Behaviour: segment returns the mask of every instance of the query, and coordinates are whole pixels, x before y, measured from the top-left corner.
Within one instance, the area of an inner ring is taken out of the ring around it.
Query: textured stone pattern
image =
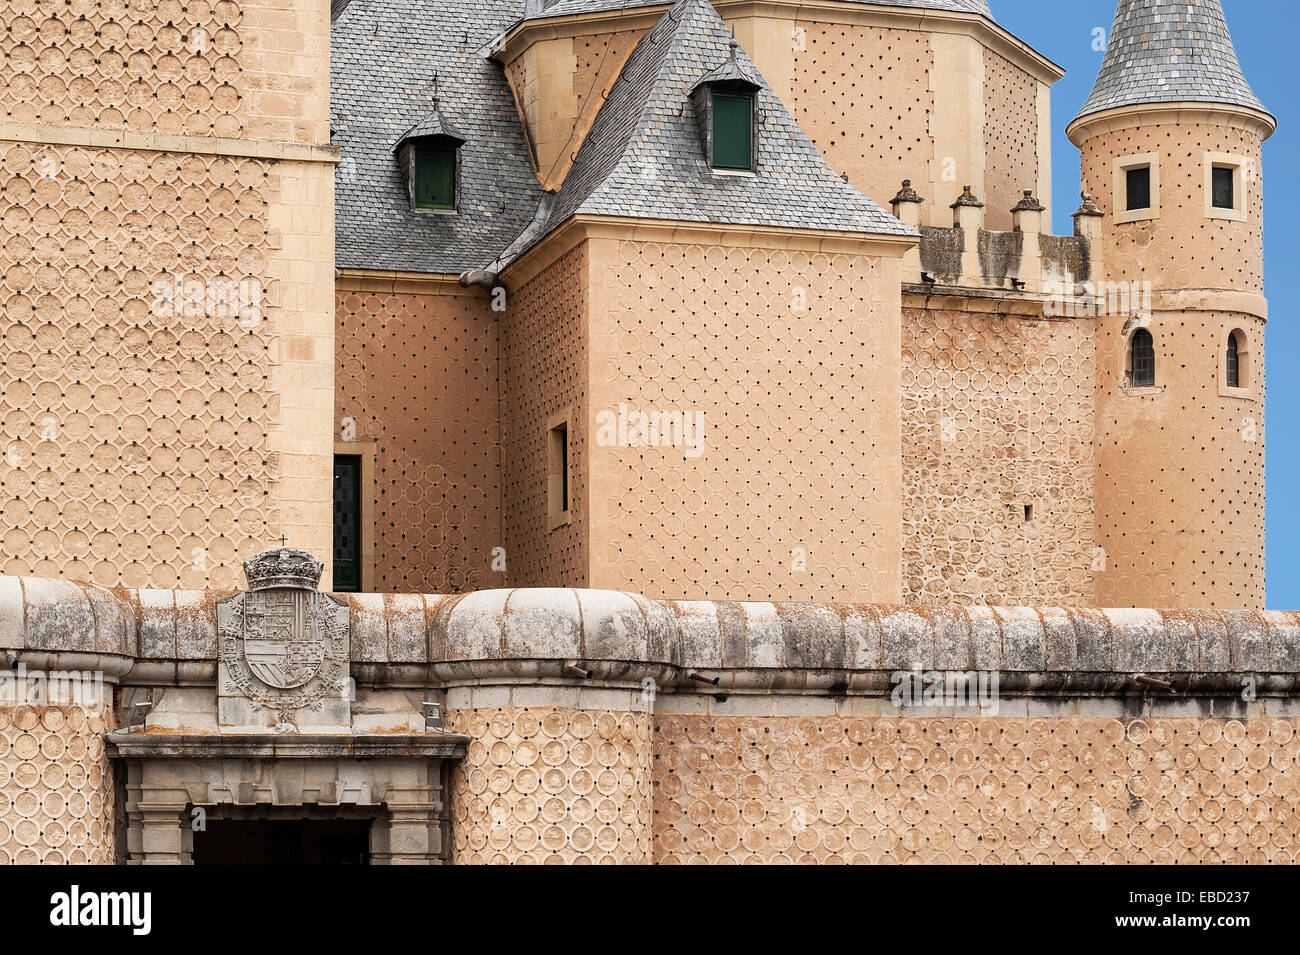
[[[1156,289],[1220,289],[1261,293],[1263,285],[1263,172],[1260,141],[1256,134],[1227,126],[1162,123],[1098,134],[1082,145],[1082,182],[1107,217],[1105,258],[1109,281],[1150,281]],[[1116,157],[1159,153],[1159,218],[1117,225],[1114,221],[1113,164]],[[1248,158],[1246,222],[1205,217],[1205,157],[1208,152],[1238,155]]]
[[[1241,72],[1220,1],[1216,0],[1188,3],[1184,0],[1121,0],[1108,38],[1107,49],[1094,89],[1078,116],[1128,105],[1180,101],[1226,103],[1254,109],[1264,109]]]
[[[223,308],[177,318],[158,314],[154,284],[157,280],[254,281],[263,291],[263,310],[277,293],[265,283],[273,239],[268,230],[268,206],[277,201],[279,176],[265,163],[249,160],[12,144],[0,147],[7,182],[0,203],[0,241],[7,263],[0,281],[4,331],[0,346],[5,391],[0,426],[0,491],[3,495],[3,572],[139,587],[235,588],[240,582],[239,562],[280,529],[268,492],[277,465],[267,450],[267,434],[279,410],[266,385],[271,344],[265,319],[247,326]]]
[[[0,706],[0,864],[84,864],[109,865],[114,863],[113,791],[111,769],[101,736],[109,727],[105,711],[74,705]]]
[[[454,766],[451,784],[452,830],[451,861],[461,864],[492,864],[647,863],[651,859],[652,807],[651,716],[627,711],[512,706],[499,708],[460,710],[448,713],[448,728],[473,737],[465,759]]]
[[[326,76],[314,64],[328,50],[325,11],[313,0],[97,0],[75,0],[57,4],[42,0],[14,0],[5,5],[0,43],[6,68],[0,91],[0,118],[20,123],[236,138],[243,137],[311,142],[328,141]]]
[[[1011,210],[1023,197],[1024,189],[1038,191],[1039,177],[1038,136],[1038,83],[1035,78],[992,50],[985,49],[984,130],[986,156],[984,177],[986,194],[979,197],[985,204],[985,229],[1010,232],[1013,225]]]
[[[375,558],[374,591],[384,593],[457,593],[501,586],[503,576],[491,572],[491,549],[500,545],[500,459],[497,390],[497,326],[486,297],[477,290],[453,294],[366,290],[341,278],[338,292],[335,424],[339,434],[348,418],[355,426],[358,453],[372,447],[376,458],[373,486]]]
[[[897,315],[887,303],[886,290],[899,281],[896,261],[865,256],[622,241],[611,247],[607,267],[592,281],[605,295],[593,316],[593,385],[601,388],[592,412],[676,410],[704,415],[701,454],[687,457],[687,447],[601,447],[592,473],[600,477],[592,505],[594,586],[626,588],[652,597],[743,600],[894,601],[899,594]]]
[[[654,858],[657,863],[724,862],[781,863],[1278,863],[1298,861],[1296,812],[1300,757],[1297,721],[1261,717],[1243,721],[1188,718],[1118,720],[1103,718],[765,718],[660,716],[655,727]]]
[[[791,113],[835,173],[848,176],[850,184],[887,207],[905,178],[919,183],[927,178],[935,146],[930,131],[932,99],[930,77],[934,62],[927,33],[800,20],[795,26],[805,48],[795,50]]]
[[[1121,320],[1109,319],[1100,327],[1098,342],[1098,545],[1105,549],[1106,569],[1098,578],[1098,606],[1151,606],[1262,609],[1265,605],[1265,457],[1264,322],[1231,312],[1156,312],[1147,326],[1155,343],[1157,394],[1132,395],[1123,388],[1127,333]],[[1224,396],[1219,389],[1222,362],[1226,361],[1224,332],[1236,328],[1245,333],[1249,358],[1245,381],[1254,383],[1249,397]]]
[[[502,524],[509,584],[526,587],[589,586],[587,382],[588,340],[588,245],[583,243],[565,253],[548,268],[515,292],[501,320],[501,458],[503,462]],[[549,518],[548,443],[551,418],[567,411],[569,416],[571,523],[551,529]]]
[[[904,600],[919,604],[1094,605],[1094,405],[1096,346],[1092,322],[1058,322],[926,308],[905,308],[902,351],[904,511]]]
[[[185,4],[178,0],[78,0],[57,4],[35,0],[12,0],[3,14],[6,29],[0,42],[9,69],[0,102],[4,118],[14,122],[155,131],[163,133],[239,137],[244,129],[241,105],[244,4],[223,0]]]

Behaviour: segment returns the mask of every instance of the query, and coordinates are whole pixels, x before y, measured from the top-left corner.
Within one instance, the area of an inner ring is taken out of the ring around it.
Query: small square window
[[[1125,171],[1126,177],[1126,207],[1127,211],[1145,210],[1151,208],[1151,168],[1147,166],[1129,168]]]
[[[1236,171],[1233,167],[1215,166],[1212,170],[1212,203],[1215,208],[1224,209],[1235,209],[1235,185]]]
[[[450,146],[417,144],[415,148],[415,207],[422,209],[454,209],[456,204],[456,149]]]
[[[753,122],[754,100],[752,95],[715,92],[712,96],[713,108],[713,167],[726,170],[753,171]]]

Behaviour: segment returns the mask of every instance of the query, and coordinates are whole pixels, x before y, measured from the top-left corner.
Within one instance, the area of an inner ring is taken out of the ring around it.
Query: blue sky
[[[1300,296],[1300,185],[1290,179],[1300,165],[1300,123],[1291,107],[1297,88],[1294,38],[1300,31],[1300,5],[1291,0],[1221,0],[1245,75],[1264,105],[1279,119],[1279,130],[1264,146],[1265,252],[1265,292],[1271,303],[1267,335],[1267,549],[1268,607],[1300,610],[1300,454],[1295,438],[1300,429],[1300,376],[1289,373],[1300,356],[1300,330],[1294,322],[1292,305]],[[1091,91],[1103,54],[1092,49],[1096,27],[1110,31],[1116,0],[989,0],[997,22],[1067,69],[1067,76],[1053,87],[1053,208],[1055,233],[1068,235],[1073,227],[1069,215],[1078,206],[1079,152],[1064,135],[1065,127]]]

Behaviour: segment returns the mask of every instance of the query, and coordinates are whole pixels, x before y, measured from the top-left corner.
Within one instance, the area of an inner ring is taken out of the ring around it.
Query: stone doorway
[[[227,812],[216,817],[208,816],[204,828],[192,834],[192,862],[196,865],[369,865],[371,860],[372,819],[367,817],[303,817],[299,814],[273,813],[253,817]],[[186,817],[193,817],[193,806]]]

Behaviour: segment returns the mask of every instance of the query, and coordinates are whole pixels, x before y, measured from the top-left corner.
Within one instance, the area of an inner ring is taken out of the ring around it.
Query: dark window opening
[[[754,99],[752,95],[721,93],[715,91],[712,95],[713,111],[713,167],[721,169],[749,171],[753,170],[753,137]]]
[[[1155,363],[1154,342],[1151,333],[1145,329],[1139,329],[1134,332],[1131,342],[1131,366],[1130,383],[1132,387],[1153,387],[1155,383]]]
[[[1226,383],[1229,388],[1240,388],[1240,358],[1238,338],[1238,333],[1234,332],[1228,336],[1226,367]]]
[[[1228,209],[1235,209],[1235,170],[1230,167],[1217,167],[1212,168],[1212,203],[1215,208]]]
[[[361,456],[335,456],[334,461],[333,494],[333,588],[335,592],[359,592],[361,588],[360,534],[361,530],[360,500]]]
[[[1151,170],[1149,166],[1126,169],[1126,210],[1131,211],[1147,209],[1151,208]]]
[[[1033,519],[1033,504],[1028,504],[1024,506],[1024,518],[1025,522],[1031,522]]]
[[[430,143],[416,143],[415,148],[415,204],[417,208],[432,209],[454,209],[456,204],[456,150],[455,146]]]
[[[548,456],[548,475],[549,509],[553,520],[561,520],[569,512],[571,503],[570,493],[568,427],[566,422],[553,427],[549,433]]]

